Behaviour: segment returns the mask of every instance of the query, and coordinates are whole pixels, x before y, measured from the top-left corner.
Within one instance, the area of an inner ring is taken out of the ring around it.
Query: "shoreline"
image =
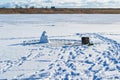
[[[50,8],[0,8],[0,14],[120,14],[120,8],[52,8],[54,9]]]

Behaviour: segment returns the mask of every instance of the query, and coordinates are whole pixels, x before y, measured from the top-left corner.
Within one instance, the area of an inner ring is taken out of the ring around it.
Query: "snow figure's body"
[[[40,38],[40,43],[48,43],[49,41],[48,40],[48,36],[46,35],[46,31],[43,31],[43,32]]]

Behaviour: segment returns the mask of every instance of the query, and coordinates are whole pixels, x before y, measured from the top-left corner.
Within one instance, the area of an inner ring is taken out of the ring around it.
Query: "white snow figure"
[[[40,43],[48,43],[49,41],[48,40],[48,36],[46,35],[46,31],[43,31],[43,32],[40,38]]]

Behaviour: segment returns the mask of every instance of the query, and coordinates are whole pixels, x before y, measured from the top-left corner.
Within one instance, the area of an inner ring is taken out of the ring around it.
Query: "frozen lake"
[[[59,14],[28,14],[30,15],[24,14],[26,15],[16,14],[18,15],[14,14],[16,15],[0,15],[0,29],[1,35],[0,33],[0,38],[9,37],[14,37],[19,36],[17,37],[22,37],[22,35],[23,35],[27,37],[35,36],[33,37],[39,36],[41,31],[45,30],[47,31],[49,35],[53,35],[60,34],[60,35],[69,33],[86,32],[119,32],[120,15],[119,14],[115,15],[109,14],[106,15],[102,14],[61,14],[63,15]]]
[[[120,80],[120,40],[120,15],[118,14],[63,14],[10,14],[8,15],[4,14],[0,14],[0,79],[6,79],[10,80],[13,79],[30,80],[28,79],[35,80],[35,79],[42,80],[73,80],[71,79],[80,80]],[[50,43],[45,44],[41,44],[35,43],[40,40],[40,36],[44,30],[45,31],[47,32],[48,38]],[[90,42],[94,44],[92,46],[82,45],[81,44],[81,37],[84,37],[82,36],[86,36],[90,38]]]

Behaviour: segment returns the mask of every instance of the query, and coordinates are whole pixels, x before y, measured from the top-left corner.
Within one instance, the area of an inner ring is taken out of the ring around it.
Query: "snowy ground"
[[[106,14],[108,15],[98,14],[72,14],[74,15],[68,14],[49,14],[51,15],[46,14],[34,15],[36,14],[29,15],[31,14],[24,15],[19,14],[15,15],[0,15],[0,79],[5,79],[12,80],[10,79],[31,80],[120,80],[120,26],[119,28],[120,22],[120,15],[116,14],[117,15]],[[46,31],[48,35],[50,43],[44,44],[40,44],[36,43],[39,41],[40,36],[43,31]],[[90,41],[95,45],[88,46],[84,45],[81,45],[81,37],[84,36],[90,37]]]

